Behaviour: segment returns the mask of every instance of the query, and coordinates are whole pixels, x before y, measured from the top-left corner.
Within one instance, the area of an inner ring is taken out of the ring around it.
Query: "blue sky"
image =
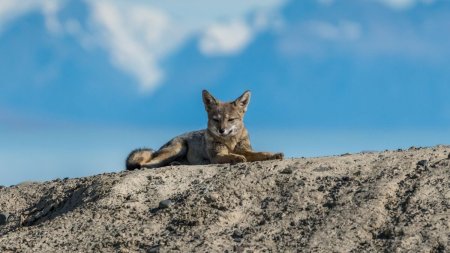
[[[45,180],[61,177],[75,177],[122,170],[124,158],[132,148],[146,146],[157,148],[175,134],[205,127],[206,117],[201,100],[201,90],[206,88],[223,101],[233,99],[249,88],[252,92],[252,99],[246,119],[255,149],[283,151],[290,157],[330,155],[365,150],[381,150],[450,143],[450,46],[450,2],[435,0],[325,0],[293,1],[281,0],[216,2],[203,0],[189,1],[99,1],[3,0],[0,8],[0,184],[8,185],[27,180]]]

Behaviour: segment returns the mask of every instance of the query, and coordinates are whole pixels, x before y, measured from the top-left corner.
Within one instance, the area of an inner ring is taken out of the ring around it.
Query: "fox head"
[[[218,137],[223,138],[234,136],[240,133],[244,127],[243,120],[248,105],[250,101],[250,91],[246,91],[239,97],[235,100],[231,102],[222,102],[213,97],[207,90],[203,90],[202,95],[205,108],[208,114],[208,130],[214,135]]]

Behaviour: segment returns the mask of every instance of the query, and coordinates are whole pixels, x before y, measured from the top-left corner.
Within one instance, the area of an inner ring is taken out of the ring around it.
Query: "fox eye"
[[[211,119],[215,122],[219,122],[220,121],[216,118]]]
[[[236,120],[236,118],[232,118],[227,120],[230,122],[232,122]]]

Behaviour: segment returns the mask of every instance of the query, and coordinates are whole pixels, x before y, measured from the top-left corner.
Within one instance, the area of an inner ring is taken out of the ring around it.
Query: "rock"
[[[282,174],[292,174],[293,172],[292,168],[288,167],[285,168],[279,172]]]
[[[39,183],[36,181],[23,181],[21,182],[14,186],[28,186],[33,185]]]
[[[154,245],[156,246],[151,246],[147,251],[147,253],[159,253],[160,251],[160,246],[158,245]]]
[[[174,204],[170,199],[166,199],[168,200],[164,200],[159,203],[159,208],[163,209],[168,208]]]
[[[173,167],[111,173],[81,178],[72,178],[64,182],[43,182],[22,187],[8,187],[0,190],[0,214],[4,211],[0,230],[0,252],[227,252],[260,252],[265,251],[288,252],[304,251],[325,252],[389,252],[393,251],[416,252],[450,252],[450,246],[445,240],[449,235],[448,225],[448,197],[445,193],[450,183],[449,160],[443,158],[448,157],[450,146],[407,151],[379,153],[366,155],[356,154],[345,157],[335,156],[277,161],[246,163],[246,170],[236,170],[227,165],[208,165]],[[423,158],[429,163],[421,162],[416,165]]]
[[[343,182],[344,180],[346,182],[350,180],[350,177],[348,176],[344,176],[341,178]]]
[[[243,238],[243,232],[240,230],[235,230],[231,236],[235,242],[240,242]]]
[[[9,213],[5,212],[1,212],[0,215],[0,225],[5,225],[7,222],[10,215]]]
[[[314,169],[313,171],[321,172],[328,171],[333,169],[333,167],[326,165],[320,165],[320,166]]]
[[[330,200],[326,202],[321,206],[331,209],[336,206],[336,203],[334,201]]]
[[[205,196],[205,199],[207,202],[208,203],[216,202],[219,198],[219,194],[218,194],[214,192],[210,193]]]
[[[423,166],[424,167],[428,165],[428,161],[426,160],[421,160],[418,162],[417,163],[418,166]]]

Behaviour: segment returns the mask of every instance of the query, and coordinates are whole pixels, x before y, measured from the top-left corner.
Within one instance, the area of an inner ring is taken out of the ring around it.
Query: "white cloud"
[[[41,12],[44,16],[47,28],[51,31],[55,31],[58,27],[59,23],[55,15],[63,4],[65,3],[65,1],[51,0],[23,0],[19,1],[11,0],[2,0],[0,3],[0,31],[10,22],[19,17],[29,12],[37,10]]]
[[[248,45],[258,32],[268,29],[279,30],[284,26],[283,22],[276,12],[269,11],[265,9],[260,9],[251,14],[251,18],[248,18],[246,22],[241,17],[232,19],[224,20],[212,23],[202,30],[202,34],[199,40],[198,47],[203,54],[207,56],[218,56],[231,55],[239,53]]]
[[[18,2],[14,0],[3,0],[1,1],[0,2],[0,27],[4,26],[10,21],[22,14],[33,8],[32,3],[33,2],[27,1],[20,1]]]
[[[450,36],[443,32],[450,22],[445,12],[436,13],[426,18],[418,25],[415,21],[398,17],[398,13],[387,12],[393,16],[384,16],[381,20],[378,15],[368,16],[360,23],[353,20],[334,22],[316,20],[312,21],[304,21],[291,26],[289,30],[280,34],[277,47],[278,52],[285,57],[291,57],[306,56],[318,59],[339,55],[347,55],[361,59],[371,59],[388,56],[392,58],[411,59],[441,64],[447,61],[449,52],[446,42]]]
[[[119,6],[107,1],[95,1],[91,3],[92,9],[92,20],[95,24],[98,33],[100,46],[105,47],[110,54],[114,64],[125,71],[135,76],[139,81],[143,90],[151,90],[157,87],[163,77],[162,71],[158,65],[158,56],[163,56],[166,51],[171,49],[170,44],[170,40],[175,38],[170,37],[170,21],[166,14],[160,10],[138,4]]]
[[[393,9],[400,10],[404,10],[412,7],[417,4],[421,3],[426,4],[430,4],[434,2],[434,0],[377,0],[389,7]]]
[[[116,0],[84,0],[90,13],[89,20],[77,20],[78,17],[59,20],[57,15],[67,1],[61,0],[0,0],[0,29],[8,23],[19,17],[32,11],[39,11],[44,17],[46,27],[49,32],[59,35],[64,34],[74,36],[85,48],[98,47],[103,48],[109,53],[112,63],[122,70],[134,76],[138,81],[142,90],[150,91],[155,89],[164,79],[164,73],[160,63],[169,55],[182,46],[188,40],[198,38],[200,52],[207,56],[224,56],[237,53],[244,49],[255,35],[262,30],[280,26],[279,16],[275,14],[286,0],[229,0],[225,2],[219,2],[207,0],[199,0],[181,1],[175,0],[155,1],[133,0],[126,1]]]
[[[44,16],[45,20],[45,23],[46,27],[50,32],[57,33],[61,32],[62,28],[60,23],[57,17],[58,12],[61,7],[61,2],[60,2],[53,0],[48,0],[46,1],[41,1],[42,5],[42,12]]]
[[[224,56],[238,53],[246,47],[258,31],[275,26],[280,18],[274,14],[285,0],[251,0],[244,2],[233,0],[223,3],[212,2],[208,0],[194,0],[183,3],[174,0],[158,1],[146,1],[86,0],[92,9],[92,21],[101,38],[99,44],[109,52],[115,65],[138,78],[141,88],[148,91],[155,89],[164,79],[164,72],[160,66],[160,62],[183,45],[188,40],[199,36],[199,50],[206,56]]]
[[[244,22],[240,20],[236,20],[226,23],[222,23],[214,24],[208,27],[200,40],[199,48],[203,54],[212,56],[217,55],[222,55],[239,53],[249,42],[252,36],[252,32],[250,27]]]

